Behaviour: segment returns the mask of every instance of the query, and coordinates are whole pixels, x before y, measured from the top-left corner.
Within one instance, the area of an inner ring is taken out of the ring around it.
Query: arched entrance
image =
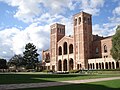
[[[60,59],[58,62],[58,71],[62,71],[62,61]]]
[[[112,69],[115,69],[115,66],[113,61],[112,64]]]
[[[99,69],[101,69],[101,63],[99,63]]]
[[[98,63],[96,63],[96,69],[98,69]]]
[[[105,66],[107,70],[108,68],[108,63],[106,61]]]
[[[67,60],[65,59],[63,63],[63,71],[67,71]]]
[[[109,62],[109,69],[111,69],[111,62]]]
[[[92,69],[92,64],[90,64],[90,69]]]
[[[72,57],[69,62],[69,70],[73,70],[74,65]]]
[[[119,68],[120,66],[119,67],[119,62],[117,60],[116,64],[116,68]]]

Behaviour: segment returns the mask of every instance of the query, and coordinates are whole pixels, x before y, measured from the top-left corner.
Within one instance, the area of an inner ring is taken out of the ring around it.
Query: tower
[[[58,48],[57,47],[57,42],[62,38],[65,36],[65,25],[60,24],[56,23],[56,24],[51,25],[50,30],[51,28],[50,37],[50,69],[54,71],[57,71],[57,54],[58,56],[57,52]]]
[[[91,54],[90,56],[91,50],[90,52],[92,37],[92,19],[90,14],[83,12],[76,14],[73,16],[74,22],[74,56],[75,62],[75,66],[76,68],[78,63],[82,64],[81,65],[82,70],[83,69],[87,69],[88,65],[88,58],[90,58]]]

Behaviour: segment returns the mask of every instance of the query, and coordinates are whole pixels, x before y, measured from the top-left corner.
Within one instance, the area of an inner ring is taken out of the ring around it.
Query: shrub
[[[80,72],[80,70],[70,70],[69,73],[76,73]]]

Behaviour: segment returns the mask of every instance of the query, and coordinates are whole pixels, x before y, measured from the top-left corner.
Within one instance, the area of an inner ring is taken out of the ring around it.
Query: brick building
[[[112,46],[112,40],[111,42],[112,36],[108,37],[101,37],[97,35],[93,35],[92,32],[92,15],[89,14],[84,12],[80,12],[80,13],[74,15],[73,18],[74,25],[73,26],[74,33],[73,36],[65,36],[65,25],[60,24],[56,23],[50,26],[50,48],[47,50],[43,50],[42,53],[42,60],[43,64],[47,70],[62,71],[66,71],[84,69],[113,69],[120,68],[120,61],[115,61],[110,54],[110,50]]]

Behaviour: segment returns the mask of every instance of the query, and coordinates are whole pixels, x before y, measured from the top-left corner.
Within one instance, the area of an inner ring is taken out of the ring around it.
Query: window
[[[62,47],[60,45],[59,50],[59,55],[62,55]]]
[[[86,18],[85,16],[83,19],[84,24],[85,23],[87,23]]]
[[[96,49],[96,54],[98,54],[99,53],[98,46]]]
[[[74,20],[74,24],[76,27],[77,23],[77,19]]]
[[[69,54],[73,53],[73,46],[74,45],[70,44],[69,49]]]
[[[62,29],[62,33],[64,34],[64,29]]]
[[[107,51],[107,47],[108,46],[104,45],[104,53],[108,52]]]
[[[90,24],[90,19],[88,17],[88,24]]]
[[[65,42],[63,46],[64,50],[64,54],[67,54],[67,42]]]
[[[79,25],[81,22],[81,17],[79,17]]]
[[[47,53],[45,55],[45,62],[50,62],[50,55],[51,54]]]
[[[61,27],[60,29],[60,34],[61,32]]]

